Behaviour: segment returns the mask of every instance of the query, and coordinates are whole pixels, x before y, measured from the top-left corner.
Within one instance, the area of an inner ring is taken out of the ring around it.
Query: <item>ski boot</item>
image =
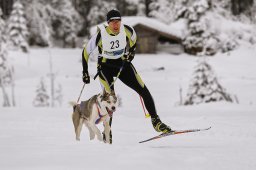
[[[170,127],[163,123],[162,122],[159,117],[159,116],[152,117],[151,115],[152,126],[153,124],[154,129],[158,132],[167,133],[172,131],[172,129]]]

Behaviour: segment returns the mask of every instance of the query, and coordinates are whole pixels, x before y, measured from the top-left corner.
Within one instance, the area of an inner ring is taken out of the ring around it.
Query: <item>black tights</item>
[[[125,64],[119,76],[119,78],[123,83],[137,92],[143,99],[145,106],[149,113],[151,117],[153,117],[157,116],[156,110],[155,106],[154,101],[149,91],[146,86],[142,81],[139,76],[134,67],[131,63],[125,63]],[[99,73],[100,71],[99,76],[101,80],[101,82],[104,81],[104,83],[102,83],[107,91],[108,91],[109,87],[114,80],[113,76],[114,77],[116,77],[122,66],[122,64],[119,64],[119,68],[116,64],[114,65],[107,65],[102,64]],[[109,88],[113,90],[114,90],[114,85],[113,85]]]

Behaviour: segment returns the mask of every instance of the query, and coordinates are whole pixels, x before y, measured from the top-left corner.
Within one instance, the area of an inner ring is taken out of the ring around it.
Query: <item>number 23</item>
[[[114,49],[119,47],[119,40],[114,41],[116,42],[112,41],[110,43],[111,45],[111,49]]]

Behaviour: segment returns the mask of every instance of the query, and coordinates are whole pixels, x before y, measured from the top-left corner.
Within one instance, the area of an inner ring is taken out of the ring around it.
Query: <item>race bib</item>
[[[126,43],[126,35],[123,24],[121,25],[119,34],[115,36],[109,35],[106,30],[104,26],[102,27],[100,27],[102,39],[102,56],[109,59],[117,59],[124,55],[125,51]]]

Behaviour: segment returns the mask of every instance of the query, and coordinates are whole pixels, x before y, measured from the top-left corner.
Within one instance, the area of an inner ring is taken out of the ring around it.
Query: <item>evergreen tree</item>
[[[2,59],[5,57],[3,56],[7,56],[6,44],[7,42],[6,34],[5,30],[6,26],[5,22],[2,18],[3,12],[2,14],[2,10],[0,7],[0,55]],[[3,62],[2,62],[0,63],[5,63]],[[4,60],[1,61],[6,61]]]
[[[244,12],[245,13],[249,14],[250,13],[250,9],[253,5],[254,4],[254,0],[231,0],[231,8],[234,15],[238,15]]]
[[[204,51],[206,55],[213,55],[217,52],[218,48],[218,39],[214,31],[211,30],[211,26],[207,17],[206,16],[207,12],[211,9],[211,4],[209,0],[198,0],[194,1],[183,1],[178,5],[176,7],[176,18],[186,18],[188,22],[187,21],[188,27],[188,33],[184,39],[183,42],[184,47],[186,52],[195,55]]]
[[[153,0],[144,0],[145,8],[145,16],[149,17],[150,9],[150,5],[152,1]]]
[[[46,86],[43,78],[41,78],[40,83],[36,90],[36,96],[33,102],[33,105],[36,107],[48,107],[50,106],[49,99],[49,95],[48,95]]]
[[[62,32],[63,46],[64,47],[70,46],[74,48],[76,47],[76,35],[77,33],[80,29],[82,25],[81,17],[75,9],[71,1],[72,0],[63,0],[61,1],[57,0],[53,0],[52,4],[53,8],[58,10],[62,12],[60,14],[56,16],[58,21],[61,23],[59,29],[57,30]]]
[[[140,0],[137,5],[136,8],[137,6],[137,14],[135,15],[140,16],[148,16],[146,12],[146,6],[144,0]]]
[[[215,75],[211,66],[205,61],[201,61],[195,68],[195,69],[192,80],[191,80],[188,91],[187,96],[185,100],[184,105],[189,105],[196,104],[213,102],[225,100],[224,101],[232,102],[233,101],[229,94],[226,91],[219,83],[216,76]]]
[[[8,107],[11,106],[10,98],[5,88],[13,82],[13,73],[9,66],[8,61],[7,41],[6,32],[6,27],[5,22],[2,18],[2,13],[3,15],[1,8],[0,9],[0,88],[2,89],[3,99],[3,105],[4,107]],[[14,99],[12,100],[14,101]],[[14,102],[12,103],[14,104]]]
[[[11,46],[15,48],[22,49],[23,52],[28,52],[28,45],[27,41],[28,33],[27,25],[27,21],[25,17],[24,8],[20,1],[18,0],[13,4],[13,9],[11,13],[8,25],[8,29],[10,40]]]
[[[116,4],[113,2],[109,2],[104,0],[100,1],[102,0],[97,0],[93,6],[90,10],[89,14],[88,14],[87,18],[90,24],[90,26],[96,25],[102,22],[106,21],[106,15],[109,10],[114,9],[116,8]]]
[[[174,19],[175,7],[175,1],[173,0],[152,0],[152,1],[149,6],[150,9],[149,16],[153,17],[167,24],[170,24],[175,18]]]
[[[82,24],[81,24],[82,26],[80,30],[79,31],[78,36],[84,36],[89,34],[89,29],[90,29],[88,20],[87,16],[88,16],[90,10],[93,3],[93,0],[75,0],[77,1],[73,1],[74,5],[75,8],[82,17]]]
[[[62,19],[63,23],[63,24],[62,28],[64,33],[63,36],[63,45],[64,49],[66,47],[70,47],[75,48],[76,46],[76,32],[74,23],[70,17],[66,17]]]
[[[3,106],[10,106],[9,98],[6,92],[5,87],[5,77],[7,69],[7,53],[6,46],[7,46],[5,30],[5,22],[2,18],[3,15],[2,10],[0,7],[0,88],[2,89],[3,99]]]
[[[76,35],[81,28],[82,24],[82,20],[80,16],[76,10],[75,9],[71,2],[71,0],[64,0],[60,1],[56,0],[51,1],[51,3],[46,5],[46,12],[48,15],[48,20],[50,20],[50,24],[52,27],[53,38],[60,39],[63,41],[63,47],[69,46],[74,47],[76,46]]]
[[[138,9],[140,5],[142,0],[112,0],[112,3],[113,1],[116,5],[116,8],[119,10],[123,17],[124,16],[134,16],[138,13]]]
[[[54,98],[55,104],[57,102],[60,107],[62,105],[63,97],[62,92],[62,88],[61,84],[58,84],[58,87],[54,89],[55,91],[54,95],[55,94]]]
[[[26,2],[22,2],[26,4],[26,12],[28,20],[29,42],[30,45],[48,46],[51,44],[49,44],[52,31],[51,30],[51,23],[48,19],[47,17],[48,17],[46,10],[46,4],[40,1],[31,1]]]
[[[4,19],[8,18],[9,14],[10,15],[12,8],[14,0],[0,0],[0,8],[2,9],[3,17]]]

